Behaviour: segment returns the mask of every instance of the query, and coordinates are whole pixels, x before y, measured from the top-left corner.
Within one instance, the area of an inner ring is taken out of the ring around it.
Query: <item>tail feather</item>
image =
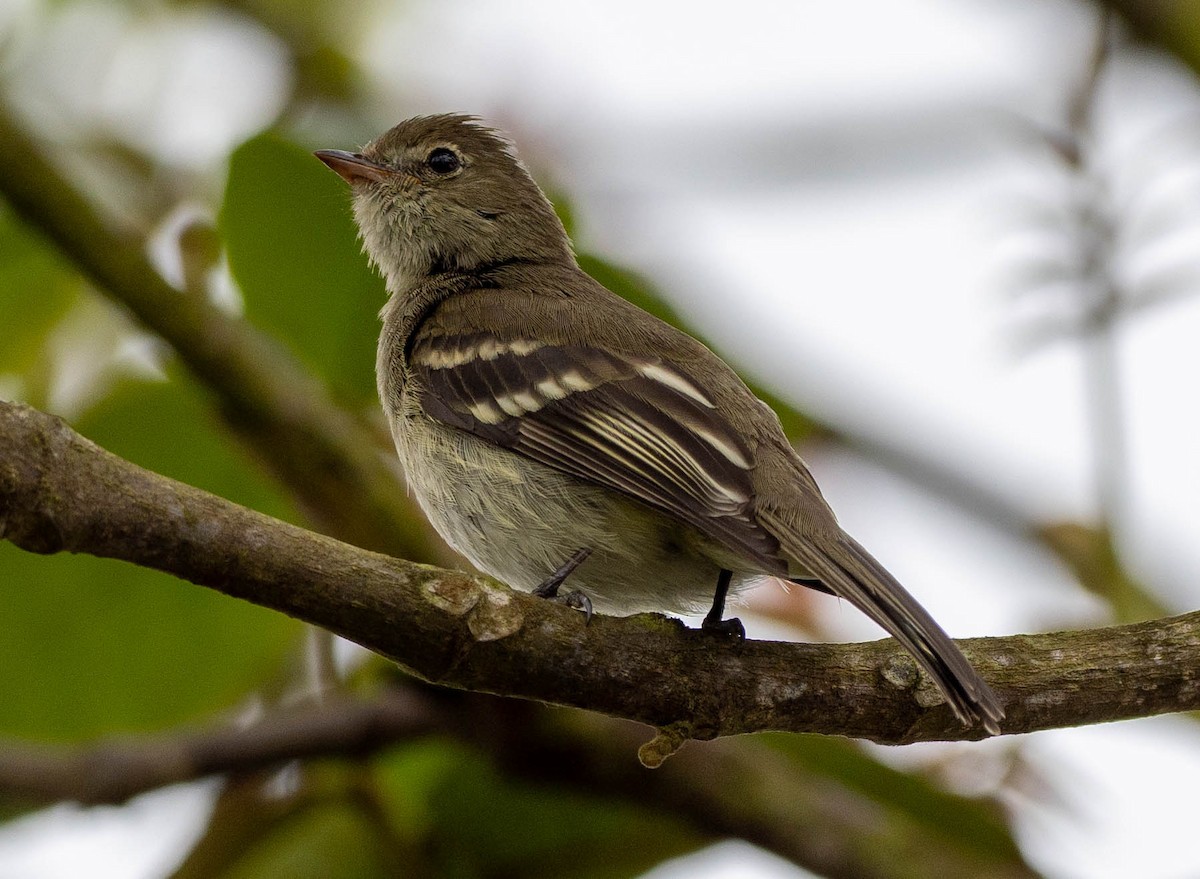
[[[842,532],[822,542],[803,539],[783,541],[786,550],[831,592],[847,600],[895,637],[932,678],[960,720],[967,725],[981,725],[990,735],[1000,734],[999,722],[1005,716],[999,700],[952,640],[907,590],[853,538]]]

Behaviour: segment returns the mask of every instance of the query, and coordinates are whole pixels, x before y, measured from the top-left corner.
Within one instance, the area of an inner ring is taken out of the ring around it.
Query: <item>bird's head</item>
[[[352,186],[354,211],[367,254],[383,273],[392,293],[402,292],[429,274],[446,271],[471,271],[508,260],[551,261],[572,260],[570,243],[549,202],[516,155],[510,142],[472,116],[450,114],[412,118],[395,126],[357,153],[327,149],[314,154]]]

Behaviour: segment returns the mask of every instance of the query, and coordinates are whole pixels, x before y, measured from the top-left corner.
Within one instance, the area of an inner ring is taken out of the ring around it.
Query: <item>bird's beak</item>
[[[314,155],[349,184],[363,181],[382,182],[391,177],[396,173],[390,168],[359,155],[339,150],[316,150]]]

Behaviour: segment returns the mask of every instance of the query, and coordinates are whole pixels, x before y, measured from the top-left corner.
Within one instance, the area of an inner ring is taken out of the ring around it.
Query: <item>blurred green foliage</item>
[[[835,779],[840,785],[864,795],[882,808],[920,824],[927,834],[923,839],[938,838],[947,849],[957,848],[978,858],[980,862],[1009,863],[1020,854],[1002,812],[994,803],[984,801],[972,802],[943,790],[926,777],[903,772],[881,764],[850,740],[812,736],[766,734],[762,739],[805,771]]]
[[[77,300],[83,285],[78,277],[57,253],[43,243],[41,239],[23,227],[18,219],[0,205],[0,315],[3,327],[3,342],[0,346],[0,375],[9,374],[21,377],[26,388],[33,389],[39,398],[43,397],[46,378],[43,356],[49,333]]]
[[[375,392],[373,352],[378,331],[377,315],[385,300],[384,284],[369,266],[358,245],[346,185],[312,156],[311,152],[270,133],[247,141],[232,154],[220,223],[231,270],[245,298],[246,318],[289,344],[293,352],[326,379],[341,399],[358,404],[374,399]]]
[[[398,876],[411,877],[441,876],[480,879],[487,877],[552,876],[562,879],[618,879],[638,875],[667,858],[693,850],[701,840],[672,818],[630,804],[506,778],[484,756],[466,745],[433,738],[395,747],[369,760],[343,763],[325,761],[313,766],[289,804],[278,806],[249,841],[244,834],[248,799],[238,791],[221,803],[219,815],[180,872],[180,879],[203,873],[207,865],[224,860],[232,849],[243,849],[224,875],[234,877]]]
[[[206,717],[235,706],[279,675],[298,638],[301,626],[284,616],[180,582],[164,574],[120,562],[81,555],[33,556],[0,542],[0,652],[0,732],[38,739],[67,740],[135,730],[150,730]],[[140,465],[281,517],[296,519],[277,492],[219,430],[206,401],[189,380],[179,377],[165,382],[122,382],[78,420],[75,428],[105,448]]]

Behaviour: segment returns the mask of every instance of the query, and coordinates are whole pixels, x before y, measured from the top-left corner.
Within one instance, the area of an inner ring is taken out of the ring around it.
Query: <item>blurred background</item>
[[[1200,373],[1200,93],[1188,54],[1200,17],[1155,20],[1129,3],[1146,41],[1101,5],[1061,0],[859,0],[839,4],[417,0],[361,3],[0,0],[0,397],[44,408],[120,456],[279,517],[397,555],[454,564],[404,504],[374,396],[373,353],[383,289],[358,252],[344,185],[309,155],[313,148],[355,149],[404,117],[428,112],[471,111],[509,132],[569,226],[583,265],[612,288],[706,339],[774,404],[847,529],[873,550],[955,637],[1073,629],[1165,616],[1200,604],[1196,378]],[[636,738],[607,765],[598,760],[615,733],[587,715],[430,690],[348,644],[331,644],[291,620],[134,567],[83,557],[34,557],[0,545],[0,879],[245,876],[672,877],[929,876],[1182,877],[1200,875],[1192,799],[1200,784],[1200,726],[1184,715],[962,744],[884,748],[837,740],[769,736],[688,748],[655,774],[636,766]],[[105,742],[158,748],[204,729],[248,730],[282,712],[303,718],[336,692],[368,705],[412,693],[459,720],[277,765],[107,797],[64,780],[56,797],[20,780],[18,755],[71,758]],[[824,596],[763,587],[739,611],[752,638],[870,639],[880,635],[857,611]],[[296,399],[307,417],[343,418],[359,452],[323,449],[377,494],[344,486],[311,463],[317,429],[271,419]],[[770,808],[743,815],[744,792],[704,780],[741,764],[773,778]],[[244,355],[226,359],[213,328]]]

